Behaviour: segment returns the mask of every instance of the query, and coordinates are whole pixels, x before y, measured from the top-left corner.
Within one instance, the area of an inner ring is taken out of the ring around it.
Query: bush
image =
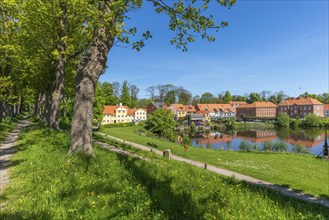
[[[324,126],[324,121],[321,117],[317,116],[314,114],[308,114],[307,116],[306,114],[304,121],[302,121],[301,126],[306,127],[319,127]]]
[[[277,142],[279,141],[275,141],[273,145],[273,150],[279,152],[284,152],[288,150],[288,144],[284,143],[286,142],[281,141]]]
[[[250,143],[245,141],[241,141],[240,146],[239,144],[239,149],[242,151],[247,152],[251,151],[251,149],[252,147]]]
[[[263,144],[263,151],[272,151],[273,149],[273,145],[271,141],[265,141]]]
[[[130,122],[126,123],[122,123],[108,124],[103,125],[101,126],[105,128],[120,127],[129,127],[134,126],[134,123]]]
[[[296,145],[292,147],[292,151],[295,153],[305,154],[309,154],[309,152],[307,148],[308,147],[303,146],[299,144],[297,145]]]
[[[276,126],[280,127],[284,127],[288,128],[290,124],[290,116],[283,112],[280,112],[277,117],[276,120],[275,125],[276,123]]]

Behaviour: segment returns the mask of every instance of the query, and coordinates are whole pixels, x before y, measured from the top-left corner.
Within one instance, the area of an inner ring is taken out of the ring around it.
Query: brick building
[[[251,104],[241,105],[236,108],[236,116],[238,119],[249,118],[275,118],[276,116],[276,110],[277,106],[274,103],[270,102],[255,102]]]
[[[312,113],[318,116],[323,117],[324,117],[324,104],[319,101],[316,99],[309,97],[301,97],[297,98],[291,98],[283,101],[278,105],[277,110],[277,115],[279,112],[283,112],[292,117],[300,117],[302,118],[308,114]]]

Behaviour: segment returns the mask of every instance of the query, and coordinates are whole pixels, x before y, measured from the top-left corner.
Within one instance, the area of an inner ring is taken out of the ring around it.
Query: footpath
[[[0,144],[0,195],[1,195],[4,188],[9,182],[10,178],[9,177],[9,169],[11,165],[11,161],[10,160],[13,155],[15,152],[20,131],[25,127],[29,125],[31,123],[26,119],[22,119],[14,130],[8,134],[7,138],[1,143]]]
[[[171,159],[178,161],[184,162],[198,167],[207,169],[215,173],[226,176],[235,178],[238,180],[265,187],[274,190],[278,191],[285,195],[299,199],[309,202],[322,205],[329,208],[329,200],[322,199],[294,191],[293,189],[287,188],[282,187],[269,182],[264,181],[248,176],[241,174],[228,170],[223,169],[207,164],[193,160],[188,159],[178,156],[172,154]],[[157,150],[150,147],[127,141],[105,134],[105,133],[98,132],[96,133],[102,135],[119,142],[125,143],[132,146],[145,151],[150,151],[162,156],[164,151]]]

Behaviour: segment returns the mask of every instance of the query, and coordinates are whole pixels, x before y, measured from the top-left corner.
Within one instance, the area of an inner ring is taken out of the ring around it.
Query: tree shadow
[[[241,181],[241,185],[249,190],[254,193],[262,195],[273,201],[276,205],[277,204],[284,209],[286,207],[290,207],[298,212],[302,213],[305,217],[306,216],[310,213],[312,213],[316,217],[319,213],[320,214],[326,218],[324,219],[329,219],[329,209],[324,206],[318,204],[312,203],[296,198],[285,195],[280,192],[276,190],[265,187],[265,186],[248,183],[244,181]],[[274,185],[274,187],[290,188],[289,185]],[[293,192],[297,192],[301,193],[304,191],[300,190],[293,190]],[[303,194],[306,196],[314,197],[314,196],[307,194]]]
[[[169,219],[200,219],[204,216],[202,212],[197,205],[195,201],[193,201],[191,194],[186,192],[174,192],[171,186],[173,179],[170,175],[162,176],[163,180],[155,179],[146,168],[137,166],[135,162],[140,159],[132,158],[126,155],[117,154],[118,159],[124,166],[142,186],[144,186],[151,199],[151,210],[155,212],[164,212],[164,214],[168,216]]]

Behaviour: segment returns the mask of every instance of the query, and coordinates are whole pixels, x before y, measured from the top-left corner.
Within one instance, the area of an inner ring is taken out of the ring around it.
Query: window
[[[311,110],[312,109],[310,105],[308,108],[308,110]]]

